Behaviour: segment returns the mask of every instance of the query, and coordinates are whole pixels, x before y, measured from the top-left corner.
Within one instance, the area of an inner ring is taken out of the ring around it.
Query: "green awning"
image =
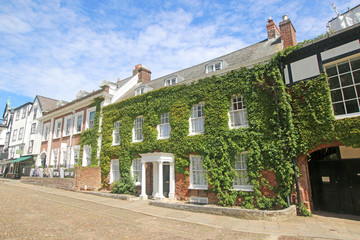
[[[30,158],[31,158],[31,156],[27,156],[25,157],[21,157],[17,159],[13,160],[10,162],[9,163],[19,162],[27,160]]]

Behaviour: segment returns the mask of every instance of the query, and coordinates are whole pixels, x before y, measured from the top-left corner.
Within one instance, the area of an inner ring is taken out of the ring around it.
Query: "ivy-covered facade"
[[[271,52],[284,46],[271,31],[282,32],[276,26],[268,29],[269,42],[263,42],[237,53],[246,57],[250,51],[264,53],[246,62],[232,63],[229,54],[194,67],[192,72],[203,69],[202,77],[192,78],[186,75],[190,70],[177,72],[152,81],[142,81],[121,96],[117,102],[102,108],[100,164],[104,186],[131,172],[142,198],[152,197],[156,198],[173,197],[201,203],[214,202],[224,206],[238,205],[247,208],[272,209],[283,208],[298,201],[295,196],[299,196],[303,208],[326,210],[326,203],[321,202],[320,190],[312,181],[315,175],[326,184],[336,184],[332,176],[321,175],[321,169],[330,168],[322,164],[330,159],[337,163],[346,159],[344,150],[353,157],[345,162],[356,169],[359,157],[360,133],[359,102],[359,86],[360,66],[357,59],[360,52],[359,41],[359,27],[350,28],[308,45],[287,48],[273,57]],[[319,148],[326,153],[317,153],[321,159],[311,166],[310,158]],[[326,75],[338,79],[340,87],[334,88]],[[352,71],[340,72],[340,68],[346,60]],[[352,82],[343,83],[342,74],[348,74]],[[151,74],[149,70],[141,66],[136,70]],[[330,76],[329,72],[335,65],[337,72]],[[347,147],[346,150],[328,148],[336,146]],[[351,86],[354,92],[351,98],[347,95]],[[351,202],[351,212],[359,209]],[[336,98],[339,89],[343,100]],[[296,182],[295,171],[300,178]],[[338,103],[343,103],[343,111]]]

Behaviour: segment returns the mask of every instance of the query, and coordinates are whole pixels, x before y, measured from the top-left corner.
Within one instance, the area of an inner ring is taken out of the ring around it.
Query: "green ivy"
[[[99,131],[101,103],[102,103],[104,99],[102,98],[97,98],[93,101],[95,102],[88,107],[96,107],[95,114],[94,125],[92,129],[88,129],[82,133],[81,132],[79,144],[80,146],[79,163],[78,163],[81,167],[82,165],[82,157],[83,149],[84,145],[88,145],[91,146],[91,161],[90,166],[98,166],[99,160],[97,157],[98,145]]]
[[[234,205],[237,199],[241,197],[243,207],[263,209],[285,207],[287,197],[293,192],[294,174],[292,159],[323,143],[338,141],[349,146],[358,147],[360,143],[359,118],[335,120],[332,113],[329,88],[325,75],[286,88],[279,67],[282,61],[300,47],[291,47],[277,54],[269,63],[256,66],[250,69],[244,68],[219,76],[202,79],[189,85],[184,84],[164,87],[102,108],[102,143],[100,157],[100,166],[105,185],[110,169],[110,159],[120,159],[120,174],[129,172],[133,159],[139,158],[140,154],[157,151],[174,153],[175,159],[175,172],[189,176],[189,154],[198,154],[203,155],[203,164],[207,173],[206,177],[212,191],[217,195],[219,204],[225,206]],[[236,153],[248,151],[247,167],[249,183],[253,185],[253,191],[247,192],[232,190],[235,173],[233,169]],[[248,128],[230,129],[228,113],[231,98],[235,95],[243,95],[248,115]],[[204,101],[205,134],[189,135],[189,119],[191,106]],[[81,145],[92,145],[92,164],[97,165],[96,151],[97,147],[98,125],[82,134]],[[160,122],[160,115],[170,112],[170,123],[171,131],[169,139],[158,140],[156,127]],[[139,116],[143,116],[143,141],[134,143],[132,139],[133,121]],[[112,132],[116,121],[120,121],[120,145],[113,146]],[[277,184],[273,187],[261,173],[263,171],[273,171],[276,177]],[[265,197],[261,191],[265,187],[276,193],[274,198]],[[100,99],[95,104],[97,108],[96,123],[98,124]]]

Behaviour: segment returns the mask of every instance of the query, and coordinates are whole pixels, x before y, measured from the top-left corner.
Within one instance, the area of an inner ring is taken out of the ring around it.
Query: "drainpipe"
[[[298,179],[296,167],[296,163],[295,159],[292,159],[293,162],[294,172],[295,179],[296,185],[297,196],[299,208],[298,213],[301,214],[302,210],[301,204],[300,191]]]

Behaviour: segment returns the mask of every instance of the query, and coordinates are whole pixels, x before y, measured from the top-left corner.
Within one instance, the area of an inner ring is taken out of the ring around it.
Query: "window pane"
[[[346,86],[351,85],[353,84],[351,74],[352,73],[348,73],[340,76],[341,82],[342,87]]]
[[[339,80],[337,76],[334,77],[330,78],[329,79],[330,89],[335,89],[340,87]]]
[[[343,100],[341,90],[339,89],[337,90],[331,91],[331,94],[332,102],[336,102],[341,101]]]
[[[336,66],[331,66],[333,67],[326,68],[327,75],[330,77],[336,75],[337,73],[337,71]]]
[[[356,85],[356,88],[357,92],[359,98],[360,96],[360,84],[358,85]]]
[[[215,71],[222,69],[221,68],[221,64],[220,63],[216,63],[215,66]]]
[[[351,66],[353,71],[360,68],[360,58],[359,58],[355,60],[351,60]]]
[[[351,86],[351,87],[344,88],[343,91],[344,96],[345,100],[350,99],[356,98],[355,88]]]
[[[343,102],[339,103],[333,104],[334,112],[335,115],[340,115],[345,114],[345,110]]]
[[[347,101],[345,103],[348,115],[350,113],[359,112],[358,100],[356,98],[355,100]]]
[[[344,62],[346,63],[342,63],[338,65],[339,74],[343,73],[348,72],[350,71],[350,67],[348,62]]]
[[[359,70],[355,72],[353,72],[353,75],[355,83],[360,83],[360,70]]]

